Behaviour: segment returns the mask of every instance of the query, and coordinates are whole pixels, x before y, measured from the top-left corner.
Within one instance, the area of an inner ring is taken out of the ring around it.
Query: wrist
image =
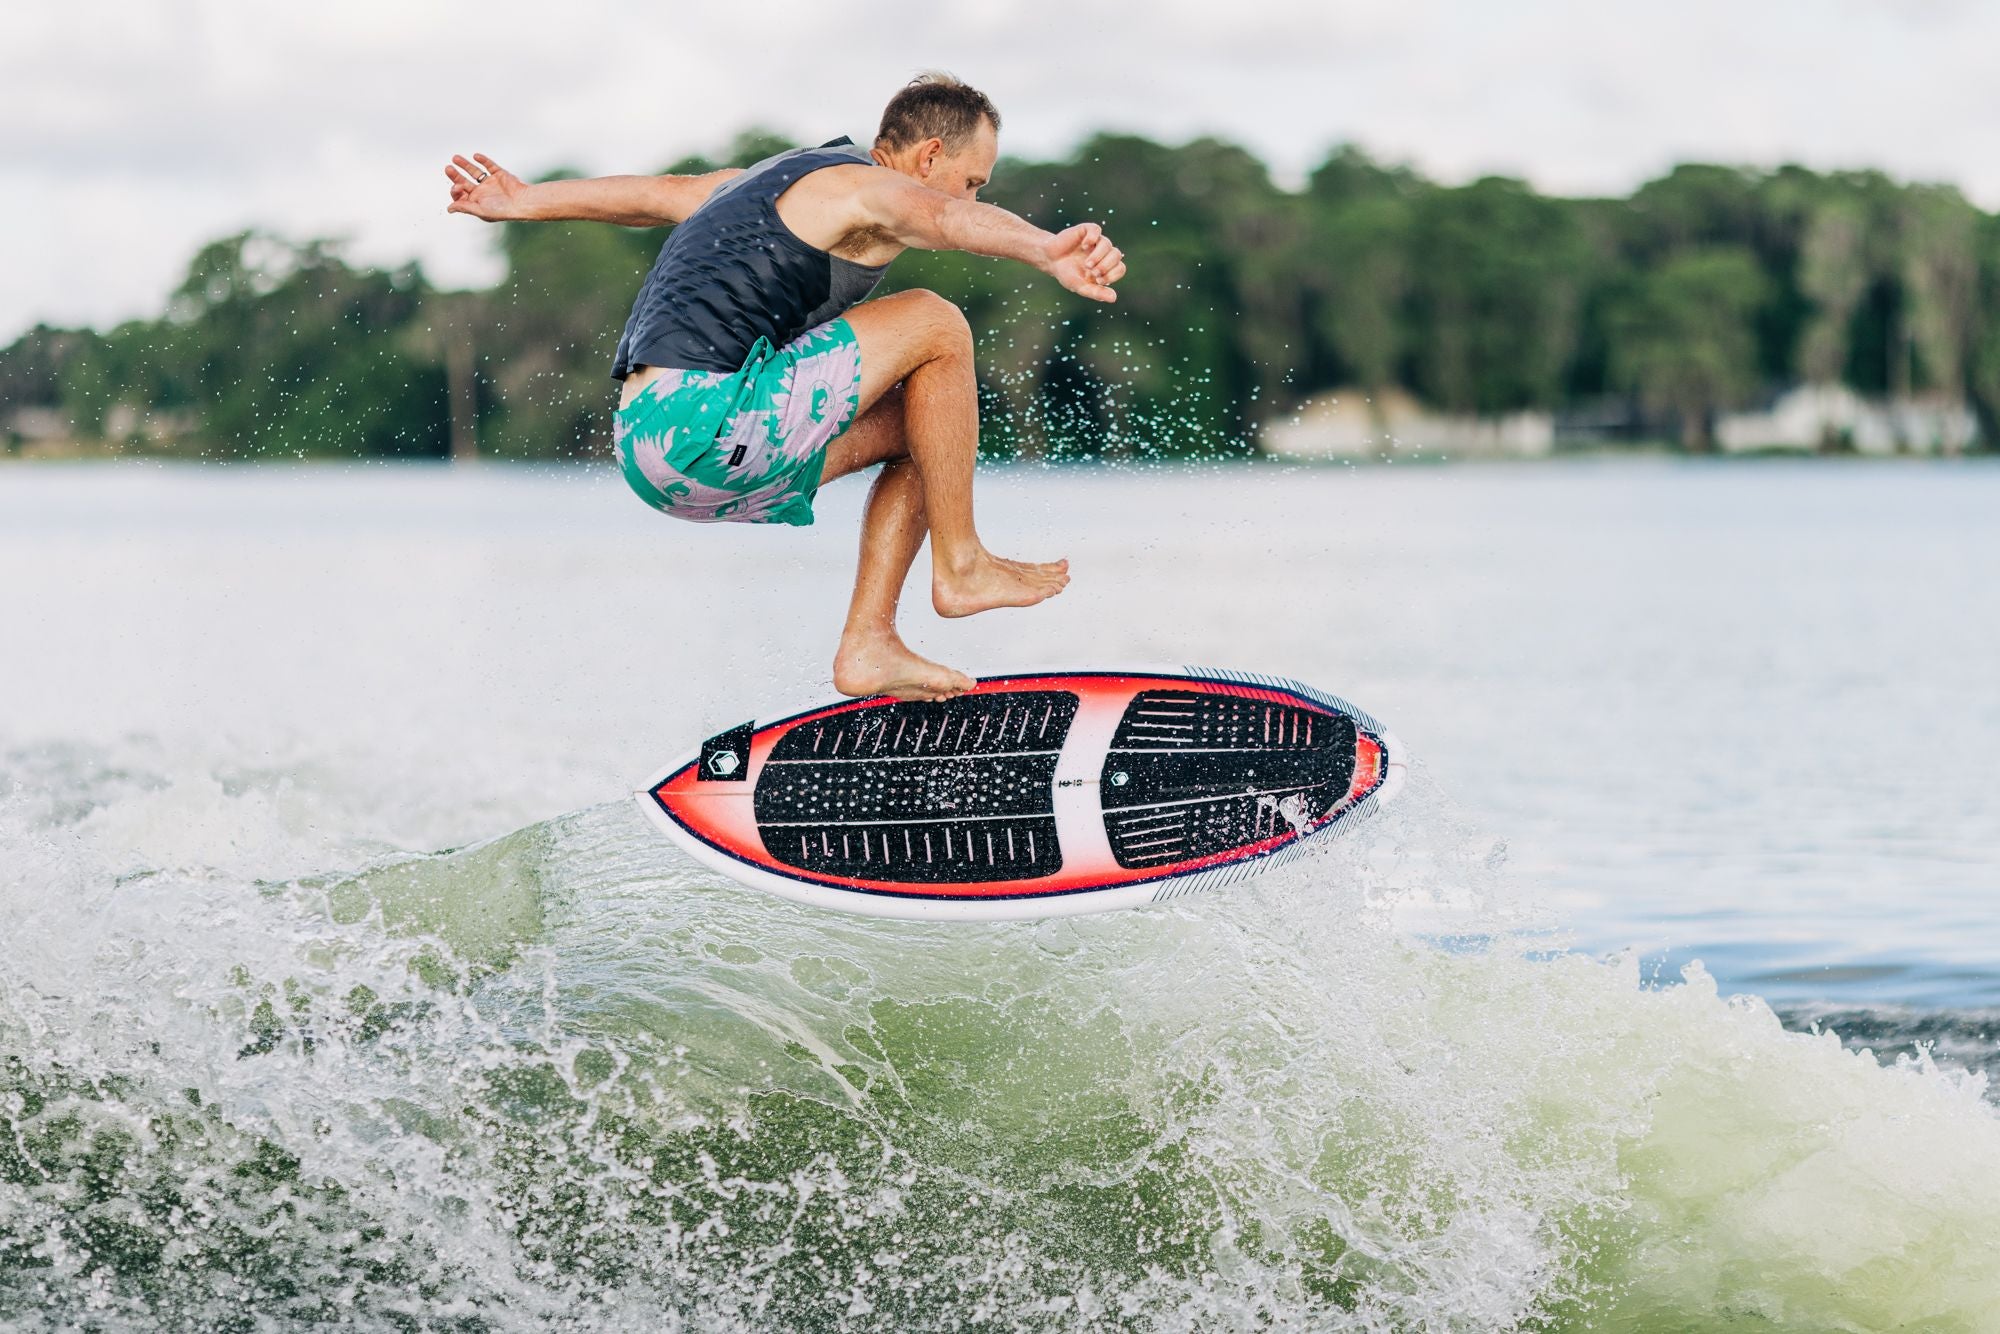
[[[546,191],[541,183],[524,185],[505,199],[502,220],[513,221],[531,221],[542,220],[545,212],[542,205]]]
[[[1031,262],[1035,268],[1046,275],[1055,276],[1057,267],[1056,260],[1051,252],[1051,247],[1056,235],[1037,228],[1037,235],[1033,244]]]

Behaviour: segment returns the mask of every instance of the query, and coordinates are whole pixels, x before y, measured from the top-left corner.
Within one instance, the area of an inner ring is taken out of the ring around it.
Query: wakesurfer
[[[1083,297],[1109,303],[1126,271],[1122,253],[1094,222],[1051,233],[976,197],[997,163],[1000,116],[987,96],[947,74],[922,74],[890,99],[871,149],[844,139],[701,175],[619,176],[528,184],[481,153],[451,159],[451,210],[490,221],[585,220],[632,226],[675,225],[636,300],[611,368],[623,385],[613,436],[625,480],[652,507],[688,520],[809,524],[819,485],[881,463],[864,512],[856,584],[832,671],[836,688],[849,695],[941,700],[972,689],[971,677],[914,653],[894,625],[901,588],[926,535],[932,544],[932,606],[946,618],[1043,601],[1068,584],[1068,561],[1014,562],[987,551],[974,526],[972,491],[979,425],[972,332],[958,307],[935,293],[918,289],[867,300],[891,261],[908,248],[952,250],[1028,263]]]

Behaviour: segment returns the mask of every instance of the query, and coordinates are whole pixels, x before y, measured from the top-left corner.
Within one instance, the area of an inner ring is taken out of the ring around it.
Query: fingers
[[[491,208],[496,198],[505,198],[509,189],[504,182],[495,185],[495,192],[486,192],[483,202],[475,202],[483,186],[503,170],[488,156],[476,152],[471,158],[455,153],[443,170],[451,187],[451,199],[446,212],[464,212],[475,216],[488,217],[481,209]]]
[[[1111,303],[1117,299],[1110,286],[1121,280],[1127,271],[1123,253],[1104,233],[1102,227],[1095,223],[1082,223],[1067,229],[1059,235],[1057,244],[1051,247],[1052,252],[1063,256],[1059,261],[1058,276],[1067,288],[1096,302]]]
[[[1123,253],[1099,229],[1093,242],[1081,257],[1081,265],[1087,278],[1096,285],[1108,286],[1124,275]]]
[[[1064,285],[1068,290],[1092,300],[1104,303],[1114,303],[1117,299],[1115,291],[1102,283],[1080,274],[1077,280],[1064,279]]]
[[[1082,223],[1067,228],[1057,234],[1051,247],[1051,253],[1062,256],[1080,258],[1088,254],[1102,237],[1102,228],[1096,223]]]
[[[1107,288],[1125,275],[1126,270],[1121,253],[1114,250],[1108,261],[1101,265],[1086,265],[1084,271],[1085,277],[1094,285]]]
[[[445,170],[449,179],[469,190],[493,177],[505,174],[503,169],[489,157],[480,153],[474,153],[470,159],[461,154],[455,154]]]

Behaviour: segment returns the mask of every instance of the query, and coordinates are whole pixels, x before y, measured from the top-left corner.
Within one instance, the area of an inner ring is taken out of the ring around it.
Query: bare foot
[[[970,560],[958,566],[948,566],[933,557],[933,606],[941,617],[964,617],[992,608],[1030,606],[1060,592],[1068,583],[1067,561],[1030,565],[1007,561],[982,550]]]
[[[857,697],[885,695],[908,700],[942,700],[970,691],[977,684],[970,676],[917,655],[891,630],[886,635],[870,636],[844,635],[834,663],[834,684],[841,693]]]

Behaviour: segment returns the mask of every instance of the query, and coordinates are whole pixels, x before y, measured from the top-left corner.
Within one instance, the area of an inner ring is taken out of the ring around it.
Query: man
[[[1053,234],[975,198],[996,163],[999,115],[985,95],[946,74],[916,78],[890,101],[871,151],[843,141],[777,155],[750,168],[695,176],[619,177],[527,184],[482,154],[452,159],[450,210],[490,220],[595,220],[637,227],[677,224],[640,292],[618,348],[612,374],[624,382],[613,437],[630,486],[654,507],[687,520],[811,523],[813,497],[822,483],[882,463],[866,506],[855,589],[834,664],[834,685],[848,695],[941,700],[973,688],[971,677],[917,655],[899,637],[894,623],[901,586],[927,533],[932,545],[932,605],[946,618],[1043,601],[1068,584],[1067,562],[1019,563],[989,553],[975,531],[971,490],[979,430],[972,336],[960,310],[932,292],[915,290],[866,301],[888,264],[906,248],[949,249],[1029,263],[1090,300],[1109,302],[1125,270],[1122,253],[1090,222]]]

